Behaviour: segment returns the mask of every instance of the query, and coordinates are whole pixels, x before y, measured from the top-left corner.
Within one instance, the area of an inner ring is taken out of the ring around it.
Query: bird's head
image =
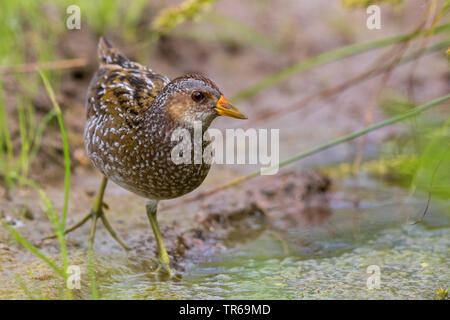
[[[241,119],[248,119],[242,112],[227,101],[218,88],[211,80],[200,74],[189,74],[173,79],[163,90],[159,95],[163,99],[166,110],[171,118],[175,121],[190,126],[196,121],[201,121],[204,127],[208,127],[212,121],[218,116],[226,116]]]

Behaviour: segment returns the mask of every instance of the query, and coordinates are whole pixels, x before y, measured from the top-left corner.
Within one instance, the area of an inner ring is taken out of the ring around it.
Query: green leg
[[[158,202],[156,201],[148,200],[146,205],[146,209],[149,220],[155,237],[158,249],[158,258],[162,268],[169,274],[171,274],[170,263],[170,259],[166,250],[157,220],[157,206]]]
[[[89,214],[86,215],[83,219],[73,226],[65,231],[65,235],[77,229],[86,223],[90,219],[92,219],[92,223],[90,236],[89,241],[89,245],[92,246],[94,241],[96,228],[96,223],[99,217],[101,219],[105,227],[113,238],[126,250],[131,250],[119,237],[112,227],[106,217],[103,211],[103,199],[108,179],[105,177],[103,177],[101,185],[94,204]],[[43,238],[43,240],[48,239],[56,238],[56,234],[48,237]]]
[[[113,238],[127,251],[131,250],[119,237],[112,227],[109,222],[106,218],[106,216],[103,212],[100,217],[103,223],[103,224]]]
[[[92,222],[91,227],[89,239],[88,249],[90,252],[93,248],[94,240],[95,239],[96,225],[98,217],[99,216],[95,215],[92,218]]]

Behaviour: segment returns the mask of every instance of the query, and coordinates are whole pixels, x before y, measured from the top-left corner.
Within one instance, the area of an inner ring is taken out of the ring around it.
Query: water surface
[[[143,270],[139,272],[124,269],[99,283],[103,298],[125,299],[129,298],[154,299],[432,299],[436,288],[449,286],[450,274],[449,268],[450,228],[448,211],[449,202],[435,200],[422,223],[412,224],[422,215],[427,199],[418,197],[409,197],[407,191],[365,178],[356,187],[353,180],[340,181],[329,208],[317,208],[321,217],[309,226],[294,225],[285,229],[268,228],[255,239],[246,243],[236,243],[233,247],[224,249],[220,255],[188,257],[188,265],[181,281],[160,282]],[[373,264],[380,269],[380,288],[368,289],[367,280],[371,275],[366,269]]]

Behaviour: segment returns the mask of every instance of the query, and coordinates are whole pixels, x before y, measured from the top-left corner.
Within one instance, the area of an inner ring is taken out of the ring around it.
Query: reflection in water
[[[301,220],[308,226],[319,226],[327,222],[333,212],[332,211],[329,207],[307,207],[302,211],[300,215],[302,218]]]

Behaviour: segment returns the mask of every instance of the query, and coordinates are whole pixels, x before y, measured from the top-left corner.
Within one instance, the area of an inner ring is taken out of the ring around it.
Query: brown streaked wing
[[[105,65],[100,68],[92,81],[88,91],[87,113],[87,117],[105,115],[111,115],[128,123],[135,121],[136,116],[140,115],[151,106],[155,98],[170,80],[166,77],[152,72],[144,68],[140,69],[136,69],[122,68],[117,65]]]

